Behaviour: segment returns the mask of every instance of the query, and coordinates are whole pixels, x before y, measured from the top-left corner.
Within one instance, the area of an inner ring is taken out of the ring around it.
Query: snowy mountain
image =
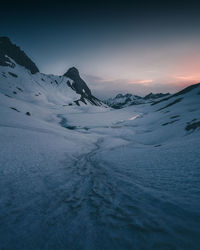
[[[69,69],[63,76],[47,75],[39,72],[39,70],[35,64],[31,60],[19,47],[11,43],[11,41],[6,37],[0,37],[0,91],[4,96],[27,102],[34,102],[38,104],[42,102],[50,105],[54,104],[67,105],[92,105],[101,106],[102,102],[92,95],[91,91],[88,87],[86,83],[82,80],[77,69],[73,68]]]
[[[151,104],[155,110],[156,113],[159,112],[161,113],[160,121],[163,121],[161,126],[167,126],[173,129],[173,133],[180,134],[184,130],[190,132],[194,132],[200,128],[200,83],[190,86],[170,96],[157,101]]]
[[[62,76],[48,75],[38,72],[29,59],[17,47],[17,58],[8,51],[1,54],[0,79],[0,219],[0,249],[126,249],[198,249],[200,244],[199,229],[200,217],[199,188],[200,178],[200,84],[192,85],[173,95],[157,96],[152,95],[142,98],[130,94],[117,97],[125,107],[121,109],[106,108],[93,95],[75,68],[71,68]],[[141,105],[128,105],[134,102]],[[130,97],[130,102],[123,104]]]
[[[115,96],[117,97],[111,98],[110,98],[104,102],[107,104],[107,105],[113,108],[118,109],[133,105],[143,104],[148,102],[152,102],[156,99],[159,99],[168,95],[170,95],[169,93],[163,94],[164,93],[159,93],[155,94],[151,93],[143,97],[137,95],[133,95],[133,94],[128,93],[126,94],[119,94]]]
[[[118,109],[132,105],[135,105],[144,103],[144,101],[142,97],[135,95],[133,95],[128,93],[124,95],[122,94],[115,95],[117,96],[113,98],[110,98],[104,102],[107,104],[107,105],[113,108]]]
[[[166,96],[170,95],[170,93],[157,93],[155,94],[151,92],[151,93],[147,95],[144,97],[142,98],[145,100],[152,100],[162,98]]]

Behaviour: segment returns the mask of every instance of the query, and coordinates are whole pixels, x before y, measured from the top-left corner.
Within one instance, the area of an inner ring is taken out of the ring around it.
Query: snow
[[[145,103],[145,101],[142,97],[130,94],[121,95],[123,94],[119,94],[114,98],[109,98],[109,99],[105,101],[105,103],[112,107],[115,107],[120,108],[129,106],[133,104],[141,104]]]
[[[137,105],[147,103],[152,103],[156,100],[157,101],[162,99],[162,98],[171,95],[168,93],[164,94],[160,93],[155,94],[151,93],[148,95],[144,97],[139,96],[128,93],[126,94],[119,94],[115,97],[114,98],[110,98],[107,100],[105,100],[105,102],[108,106],[119,109],[122,108],[127,107],[133,105]]]
[[[198,249],[200,242],[199,238],[200,208],[199,196],[200,158],[200,127],[189,131],[185,129],[188,123],[200,122],[200,86],[181,96],[176,96],[155,105],[148,103],[124,108],[119,110],[103,107],[97,107],[90,104],[77,106],[72,102],[80,97],[66,83],[68,78],[38,73],[33,75],[23,68],[17,65],[14,69],[7,67],[0,67],[0,220],[0,249]],[[170,106],[166,106],[182,96],[181,101]],[[15,73],[18,77],[11,76],[8,72]],[[30,111],[30,116],[25,114]]]

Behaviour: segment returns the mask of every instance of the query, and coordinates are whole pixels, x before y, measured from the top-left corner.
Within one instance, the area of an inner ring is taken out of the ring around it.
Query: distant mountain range
[[[107,99],[109,100],[105,100],[105,103],[109,106],[116,109],[120,109],[128,106],[142,104],[149,102],[154,102],[154,101],[170,95],[169,93],[164,94],[162,93],[157,93],[155,94],[151,93],[143,97],[137,95],[133,95],[133,94],[128,93],[126,94],[120,94],[116,95],[116,97],[112,98]]]

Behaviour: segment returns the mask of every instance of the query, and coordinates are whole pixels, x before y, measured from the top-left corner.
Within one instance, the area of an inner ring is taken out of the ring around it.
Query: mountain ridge
[[[15,67],[15,64],[10,61],[9,57],[11,58],[18,64],[25,67],[27,69],[33,74],[34,74],[40,71],[39,70],[35,63],[28,57],[24,51],[20,49],[20,47],[12,43],[10,39],[7,37],[0,37],[0,65],[3,66],[8,66]]]
[[[164,93],[166,94],[160,93],[153,94],[152,92],[147,95],[143,97],[136,95],[128,93],[123,95],[124,94],[117,94],[114,98],[110,98],[106,100],[105,101],[106,104],[111,107],[116,109],[120,109],[129,106],[143,104],[149,102],[151,103],[158,99],[161,99],[171,94],[169,93]]]
[[[50,84],[58,89],[60,88],[60,84],[63,84],[64,89],[70,88],[76,93],[78,98],[74,101],[73,94],[70,103],[74,103],[79,106],[82,104],[86,105],[91,104],[91,105],[100,106],[104,104],[101,101],[93,95],[91,91],[85,82],[80,76],[78,70],[74,67],[68,69],[66,73],[62,76],[49,75],[41,73],[35,63],[28,57],[24,51],[20,49],[20,47],[12,43],[8,37],[0,37],[0,65],[2,69],[11,68],[8,70],[2,70],[2,76],[9,79],[16,78],[20,78],[20,82],[28,82],[32,83],[36,81],[41,87],[45,82]],[[18,93],[14,89],[12,93]],[[31,73],[28,77],[27,75],[29,71]],[[31,85],[29,90],[31,92]],[[27,77],[30,79],[27,81]],[[19,86],[22,83],[18,83]],[[10,86],[11,89],[14,86]],[[66,99],[70,99],[68,96]],[[50,77],[52,79],[49,81]],[[64,93],[62,89],[62,94]],[[45,94],[48,95],[48,93]]]

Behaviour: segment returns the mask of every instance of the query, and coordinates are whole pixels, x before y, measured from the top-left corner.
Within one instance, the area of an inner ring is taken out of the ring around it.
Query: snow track
[[[22,69],[16,72],[20,77],[12,79],[7,69],[6,77],[0,74],[1,82],[0,115],[1,113],[0,131],[0,250],[48,249],[57,250],[73,249],[84,250],[112,250],[187,249],[199,249],[200,241],[199,235],[200,215],[199,191],[200,163],[200,151],[199,128],[194,125],[199,123],[199,89],[195,89],[194,93],[189,92],[181,101],[170,106],[171,99],[153,106],[147,105],[138,105],[119,110],[111,110],[107,108],[88,105],[77,107],[72,104],[79,96],[69,88],[65,89],[64,84],[58,84],[63,78],[52,76],[44,76],[39,74],[31,77]],[[192,128],[189,132],[185,129],[188,125]],[[45,83],[40,79],[45,77]],[[167,106],[164,110],[160,108]],[[27,116],[28,111],[31,115]]]

